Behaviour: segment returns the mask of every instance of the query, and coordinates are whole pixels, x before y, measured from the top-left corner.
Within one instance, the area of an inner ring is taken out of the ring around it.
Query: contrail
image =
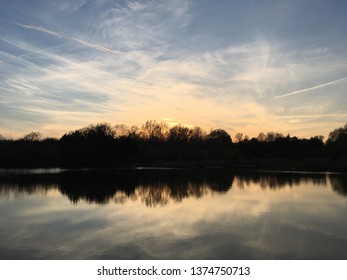
[[[15,23],[15,24],[24,28],[30,29],[49,34],[56,37],[63,38],[74,41],[93,49],[106,53],[110,53],[120,55],[125,54],[120,51],[116,50],[97,44],[83,40],[79,38],[70,36],[63,33],[51,31],[51,30],[41,27],[37,26],[20,24],[21,23]]]
[[[58,37],[62,37],[64,36],[60,33],[51,31],[45,28],[31,25],[26,25],[18,23],[14,23],[17,25],[28,29],[31,29],[46,33],[47,33],[54,36]]]
[[[300,90],[288,93],[283,95],[277,96],[274,98],[277,99],[293,95],[300,93],[306,92],[312,90],[323,87],[334,84],[338,83],[347,79],[347,77],[340,79],[330,82],[316,86]]]
[[[60,45],[58,46],[53,47],[37,50],[38,51],[33,51],[28,53],[17,56],[17,58],[21,58],[27,56],[29,56],[33,54],[44,52],[48,50],[60,48],[66,45]]]
[[[82,40],[78,38],[72,37],[66,37],[66,38],[77,42],[86,46],[102,52],[116,54],[118,55],[123,54],[125,53],[120,52],[122,51],[119,51],[112,49],[106,47],[98,44],[92,43]]]
[[[10,56],[10,59],[17,58],[22,58],[27,56],[31,56],[31,55],[44,52],[49,50],[54,49],[60,48],[66,45],[67,44],[63,44],[61,45],[52,47],[41,49],[34,51],[27,52],[23,54],[19,55],[7,55]],[[2,38],[0,38],[0,40],[1,40],[7,43],[25,51],[28,51],[22,47],[17,46],[15,43],[9,41]],[[4,63],[6,61],[0,60],[0,63]]]

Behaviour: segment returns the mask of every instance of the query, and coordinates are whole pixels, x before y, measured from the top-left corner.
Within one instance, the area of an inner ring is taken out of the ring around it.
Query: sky
[[[260,133],[274,131],[306,138],[317,135],[327,136],[330,131],[347,123],[347,1],[337,0],[275,0],[271,1],[203,0],[154,0],[140,1],[84,0],[34,1],[0,0],[0,134],[5,137],[20,137],[32,131],[39,131],[45,136],[59,137],[66,132],[93,124],[104,122],[140,126],[148,120],[164,121],[171,125],[199,126],[207,130],[221,128],[229,132],[232,137],[239,132],[254,138]]]

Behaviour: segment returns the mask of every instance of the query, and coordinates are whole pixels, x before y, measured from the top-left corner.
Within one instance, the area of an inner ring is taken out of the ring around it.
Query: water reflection
[[[83,200],[89,203],[105,204],[110,203],[123,203],[129,200],[133,201],[140,200],[147,206],[165,205],[171,202],[178,203],[187,198],[199,198],[212,193],[224,193],[235,187],[242,189],[258,184],[262,189],[278,189],[309,184],[323,187],[330,186],[338,195],[347,196],[347,174],[303,173],[277,172],[246,172],[218,169],[183,170],[178,169],[156,170],[130,170],[120,169],[118,170],[98,170],[76,171],[65,171],[49,173],[32,172],[23,174],[16,172],[0,173],[0,197],[6,197],[11,193],[16,196],[23,194],[29,195],[36,193],[44,194],[51,188],[57,189],[73,203],[78,203]]]
[[[285,187],[291,187],[309,183],[315,185],[320,185],[322,186],[327,185],[328,176],[326,174],[304,173],[276,172],[278,173],[259,173],[254,172],[252,173],[242,173],[238,175],[239,183],[239,187],[243,188],[245,184],[246,185],[256,184],[261,186],[262,189],[270,188],[271,189],[279,189]]]
[[[147,206],[165,205],[171,201],[180,203],[183,199],[191,197],[199,198],[208,193],[213,192],[222,193],[227,191],[231,188],[234,176],[221,170],[154,170],[109,170],[95,171],[84,171],[64,172],[57,174],[28,174],[19,176],[10,174],[4,177],[0,178],[0,195],[3,196],[10,192],[19,193],[23,192],[27,194],[39,191],[44,192],[48,189],[54,187],[58,188],[61,193],[69,198],[70,201],[74,203],[84,200],[90,203],[105,204],[110,202],[121,203],[128,199],[133,200],[141,199]]]
[[[27,172],[2,172],[0,177],[0,259],[347,259],[347,221],[346,174],[326,174],[257,172],[213,169],[189,170],[120,170],[68,171],[51,173]]]
[[[347,196],[347,176],[332,176],[328,179],[330,179],[330,183],[332,187],[333,190],[339,194],[343,196]]]

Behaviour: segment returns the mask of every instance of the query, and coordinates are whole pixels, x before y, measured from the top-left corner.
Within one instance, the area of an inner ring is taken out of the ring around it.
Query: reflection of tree
[[[277,189],[286,187],[299,186],[303,184],[323,185],[327,185],[327,178],[325,174],[303,173],[299,173],[271,172],[267,173],[257,172],[246,172],[244,173],[238,173],[235,177],[236,186],[242,188],[246,186],[255,185],[255,184],[259,185],[264,189],[270,188],[271,189]]]
[[[183,199],[191,197],[199,198],[211,192],[225,192],[231,187],[233,179],[233,175],[217,170],[201,170],[197,171],[169,170],[119,170],[116,172],[112,171],[106,172],[95,171],[82,173],[77,176],[73,173],[62,176],[59,186],[59,190],[73,202],[76,203],[82,199],[91,202],[102,204],[112,201],[116,203],[123,203],[128,200],[140,200],[148,206],[164,205],[170,202],[181,202]]]
[[[345,174],[339,176],[335,176],[333,175],[329,176],[329,180],[333,190],[337,192],[339,194],[345,196],[347,196],[347,175]]]
[[[141,185],[137,187],[136,186],[135,192],[132,196],[135,198],[140,198],[142,202],[144,202],[147,206],[164,205],[169,203],[171,197],[171,193],[170,189],[167,185],[145,186]]]
[[[52,181],[48,180],[47,176],[41,176],[41,178],[37,178],[37,176],[22,175],[18,176],[6,176],[4,177],[0,175],[0,197],[10,197],[11,193],[14,197],[18,197],[27,195],[31,195],[39,193],[44,195],[51,189],[56,189],[57,185]]]
[[[241,188],[253,185],[258,185],[265,189],[277,189],[285,187],[299,186],[303,184],[308,184],[326,186],[330,182],[333,190],[342,195],[347,195],[347,183],[346,176],[340,175],[334,175],[303,173],[296,174],[290,173],[272,173],[252,172],[248,171],[235,173],[235,171],[220,169],[172,170],[120,170],[73,171],[54,174],[48,174],[0,176],[0,196],[8,198],[10,194],[19,195],[25,195],[39,193],[45,194],[48,190],[53,188],[57,189],[73,203],[77,203],[82,200],[92,203],[102,204],[111,203],[124,203],[128,201],[140,201],[150,207],[165,205],[171,202],[178,203],[190,197],[199,198],[211,193],[225,193],[233,186]]]
[[[54,188],[54,186],[36,185],[28,185],[8,184],[1,184],[0,187],[0,197],[6,197],[10,198],[11,194],[15,197],[19,197],[24,196],[31,195],[39,193],[43,195],[46,195],[47,191]]]
[[[164,205],[170,202],[180,202],[184,199],[191,197],[199,198],[211,192],[227,192],[232,185],[233,175],[217,169],[215,170],[202,169],[200,170],[105,170],[64,172],[59,174],[41,175],[31,175],[15,176],[0,179],[8,182],[0,184],[4,191],[10,180],[12,182],[11,189],[20,189],[27,193],[31,190],[36,191],[42,186],[46,189],[53,185],[57,187],[62,194],[68,197],[71,202],[76,203],[82,200],[92,203],[105,204],[112,201],[116,203],[123,203],[128,200],[140,200],[148,206]]]
[[[134,193],[131,197],[136,199],[139,198],[148,206],[165,205],[172,201],[176,203],[180,202],[184,199],[191,197],[200,198],[212,192],[213,191],[208,184],[193,184],[189,181],[188,183],[180,185],[159,184],[157,185],[141,185],[137,186]]]

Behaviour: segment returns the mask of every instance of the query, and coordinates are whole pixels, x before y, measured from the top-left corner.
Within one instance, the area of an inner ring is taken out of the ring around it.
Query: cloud
[[[58,10],[67,12],[68,13],[73,13],[77,11],[87,3],[87,1],[85,0],[67,0],[69,1],[63,0],[61,0],[57,2],[52,2],[51,4],[54,9],[58,9]]]
[[[85,59],[75,56],[69,57],[63,54],[43,53],[52,63],[44,68],[26,72],[7,82],[8,88],[13,88],[13,92],[20,88],[20,92],[34,95],[36,99],[28,100],[25,106],[38,113],[50,114],[56,120],[64,113],[66,119],[73,119],[76,124],[80,118],[80,126],[101,120],[120,123],[141,124],[147,119],[169,118],[185,124],[201,126],[206,129],[215,128],[223,128],[233,132],[243,132],[252,136],[256,135],[261,131],[271,131],[276,125],[281,127],[281,131],[287,133],[290,126],[290,118],[276,118],[277,114],[258,101],[268,97],[267,89],[275,84],[273,80],[283,80],[288,72],[286,67],[278,68],[272,61],[281,58],[280,53],[276,47],[265,41],[259,41],[248,44],[230,46],[206,53],[189,53],[164,60],[159,60],[149,52],[131,51],[120,57],[110,56],[106,50],[96,56],[91,54]]]
[[[297,94],[302,93],[316,89],[324,87],[338,83],[343,81],[347,79],[347,77],[340,79],[330,82],[322,84],[321,84],[317,86],[312,87],[300,90],[291,92],[283,95],[277,96],[274,98],[277,99],[287,97],[292,95],[296,95]]]
[[[327,94],[310,95],[310,101],[304,94],[300,95],[300,105],[295,98],[283,98],[290,95],[297,94],[343,82],[334,77],[347,77],[347,70],[343,54],[323,40],[308,38],[298,41],[259,34],[258,29],[239,28],[239,18],[221,13],[222,9],[227,11],[231,4],[212,9],[212,4],[199,6],[189,1],[183,0],[164,2],[150,1],[95,2],[75,1],[52,7],[57,4],[42,5],[43,12],[34,16],[19,18],[13,15],[7,24],[11,31],[1,30],[4,42],[0,41],[0,55],[2,100],[14,108],[23,109],[28,108],[38,114],[53,116],[44,127],[40,122],[39,127],[44,129],[52,125],[58,127],[59,117],[67,128],[72,122],[78,127],[101,121],[139,125],[148,119],[169,119],[182,123],[202,126],[206,129],[219,127],[253,136],[262,131],[276,130],[280,132],[306,136],[310,132],[307,128],[310,121],[317,120],[315,125],[310,124],[315,129],[320,128],[321,118],[304,116],[325,116],[332,128],[344,115],[345,96],[343,87],[336,87]],[[242,15],[247,14],[243,9],[233,4],[233,13]],[[243,36],[237,36],[242,31],[248,33]],[[323,85],[319,81],[333,81]],[[23,24],[19,22],[32,23],[35,17],[35,24]],[[326,128],[318,134],[327,133]],[[308,88],[307,84],[318,86]],[[293,92],[293,88],[303,90]],[[295,120],[296,126],[290,125]],[[300,130],[301,135],[295,133]]]
[[[177,32],[182,32],[184,27],[190,22],[190,15],[189,10],[191,1],[181,0],[176,1],[166,2],[151,1],[141,2],[129,1],[127,5],[123,6],[122,5],[112,6],[102,12],[98,20],[98,24],[93,27],[98,35],[100,33],[100,40],[104,40],[121,49],[125,49],[129,51],[139,51],[148,52],[158,57],[177,44],[175,40],[180,38],[176,36]]]

